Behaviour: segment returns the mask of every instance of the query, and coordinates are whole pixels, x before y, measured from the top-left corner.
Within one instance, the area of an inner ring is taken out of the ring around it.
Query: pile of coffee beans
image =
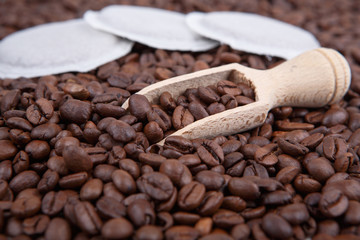
[[[144,127],[143,131],[150,143],[156,143],[172,133],[190,124],[197,120],[204,118],[210,115],[216,114],[233,108],[251,103],[255,101],[255,95],[253,89],[243,83],[236,84],[228,80],[221,80],[216,85],[202,86],[195,88],[188,89],[175,100],[169,92],[162,93],[158,101],[161,105],[151,105],[146,97],[136,94],[132,95],[129,99],[129,111],[136,119],[141,120]],[[120,119],[129,119],[130,115],[127,115]]]
[[[275,17],[307,29],[314,33],[324,46],[336,48],[345,55],[352,68],[352,84],[348,94],[338,104],[314,109],[284,107],[273,109],[262,126],[247,132],[210,139],[187,140],[181,137],[167,137],[164,146],[152,145],[162,133],[164,137],[186,124],[188,113],[196,120],[198,113],[215,103],[217,112],[222,104],[226,109],[249,102],[253,95],[240,87],[244,96],[223,95],[213,86],[188,90],[179,99],[173,100],[171,95],[164,93],[159,100],[159,105],[152,105],[135,93],[146,86],[171,77],[233,62],[260,69],[268,69],[282,62],[280,59],[254,55],[234,50],[225,45],[204,53],[190,53],[170,52],[136,45],[130,54],[87,73],[72,73],[29,79],[2,79],[0,85],[0,239],[228,239],[359,239],[360,231],[360,35],[358,28],[360,5],[355,1],[261,1],[145,1],[135,3],[181,11],[244,10]],[[111,1],[4,1],[0,2],[0,37],[13,31],[44,22],[60,20],[79,16],[85,9],[100,9]],[[131,105],[128,112],[120,106],[129,97]],[[213,92],[221,99],[213,102],[206,100],[214,97]],[[189,105],[199,103],[193,112]]]

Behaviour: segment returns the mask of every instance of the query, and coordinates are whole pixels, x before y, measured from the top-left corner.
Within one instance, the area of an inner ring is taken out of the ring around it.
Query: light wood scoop
[[[172,94],[174,99],[183,94],[186,89],[215,84],[219,81],[226,79],[238,83],[242,82],[247,84],[254,89],[256,102],[218,113],[199,120],[175,132],[171,135],[180,135],[188,139],[201,138],[211,138],[221,135],[229,135],[245,131],[263,124],[270,109],[281,106],[304,107],[319,107],[339,101],[345,94],[349,88],[351,75],[350,68],[344,57],[338,52],[334,50],[325,48],[320,48],[306,52],[271,69],[267,70],[258,70],[246,67],[239,64],[230,64],[218,67],[176,77],[156,83],[145,88],[137,93],[146,96],[149,101],[154,104],[158,104],[159,98],[162,93],[166,91]],[[124,109],[128,107],[128,100],[123,105]],[[163,140],[157,144],[163,145]]]

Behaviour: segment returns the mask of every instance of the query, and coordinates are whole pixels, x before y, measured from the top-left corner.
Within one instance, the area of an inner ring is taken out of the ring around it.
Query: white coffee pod
[[[206,13],[195,12],[187,14],[186,22],[191,29],[204,36],[221,42],[229,45],[233,48],[239,50],[264,55],[276,56],[288,59],[292,58],[308,50],[320,47],[319,43],[313,35],[308,31],[272,18],[261,16],[256,14],[235,12],[216,12]]]
[[[205,38],[189,29],[186,24],[185,15],[181,13],[148,7],[113,5],[104,8],[100,11],[87,11],[84,16],[84,19],[94,28],[118,35],[151,47],[169,50],[192,51],[203,51],[211,49],[218,45],[218,42]]]
[[[82,19],[77,19],[68,21],[45,24],[19,31],[4,38],[0,43],[0,78],[35,77],[52,74],[75,71],[78,72],[86,72],[106,63],[123,56],[130,52],[134,42],[117,37],[111,34],[96,30],[92,28]]]

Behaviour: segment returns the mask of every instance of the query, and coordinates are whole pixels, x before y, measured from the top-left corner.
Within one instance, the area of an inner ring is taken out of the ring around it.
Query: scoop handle
[[[271,108],[281,106],[306,107],[319,107],[337,102],[344,96],[348,89],[350,84],[351,74],[349,65],[344,57],[338,52],[332,49],[322,48],[318,48],[304,53],[292,59],[281,64],[274,68],[263,72],[264,78],[253,78],[258,98],[270,104]]]

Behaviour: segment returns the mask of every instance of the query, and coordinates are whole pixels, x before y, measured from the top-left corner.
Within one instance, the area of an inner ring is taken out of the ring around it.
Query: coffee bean
[[[36,187],[36,186],[40,180],[40,178],[36,172],[31,170],[27,170],[20,173],[13,178],[12,179],[9,183],[9,186],[13,192],[18,193],[25,189],[30,188]]]
[[[173,183],[175,185],[181,187],[187,184],[189,184],[192,180],[192,175],[189,169],[183,164],[177,160],[173,160],[169,159],[170,160],[162,161],[164,162],[160,165],[159,172],[160,172],[168,176]]]
[[[36,100],[35,104],[30,105],[26,110],[26,118],[34,125],[44,124],[50,120],[54,113],[54,109],[51,103],[51,102],[44,98],[40,98]]]
[[[178,226],[174,226],[165,231],[165,237],[166,239],[173,240],[181,238],[192,240],[192,239],[196,240],[199,236],[199,231],[189,226],[184,226],[180,225]]]
[[[157,172],[154,172],[150,173],[146,173],[139,177],[136,182],[138,189],[142,192],[147,194],[151,197],[156,200],[160,200],[160,201],[168,199],[171,195],[174,189],[174,187],[170,179],[164,174]]]
[[[68,222],[65,220],[61,218],[55,218],[51,220],[45,232],[45,239],[48,240],[52,239],[67,240],[71,239],[71,228]]]
[[[92,180],[87,181],[82,187],[80,191],[80,199],[85,201],[87,200],[89,201],[94,200],[99,198],[102,192],[103,188],[103,184],[101,180],[99,179],[90,179]]]
[[[146,118],[146,115],[152,108],[148,100],[144,96],[135,94],[129,98],[129,110],[131,113],[133,115],[139,119],[142,120]]]
[[[337,217],[343,214],[348,209],[349,203],[348,199],[344,194],[339,191],[341,190],[335,190],[333,191],[325,191],[321,196],[319,204],[320,210],[325,216],[332,217]]]
[[[206,192],[204,197],[199,207],[198,213],[203,216],[208,216],[213,214],[219,209],[222,204],[224,196],[222,192],[211,191],[207,191],[209,192]]]
[[[195,181],[194,181],[187,184],[180,189],[178,196],[178,203],[179,207],[185,210],[189,211],[199,207],[205,195],[206,189],[204,185]]]
[[[199,156],[202,161],[209,166],[213,167],[223,163],[224,159],[224,154],[222,149],[216,142],[209,140],[204,140],[196,149]]]
[[[57,214],[62,210],[65,205],[68,198],[67,194],[63,191],[56,192],[52,191],[46,194],[42,200],[41,208],[42,212],[48,215],[53,216]]]
[[[86,201],[82,202],[81,203],[80,201],[75,204],[74,208],[74,212],[76,219],[77,225],[84,231],[90,234],[96,234],[101,230],[102,226],[102,222],[95,209],[91,203]]]
[[[7,119],[6,123],[8,127],[18,129],[20,129],[24,131],[32,131],[33,127],[30,122],[23,118],[19,117],[10,117],[12,118]]]
[[[282,239],[290,238],[293,234],[293,232],[290,224],[283,218],[273,213],[269,213],[264,216],[264,217],[261,225],[264,230],[266,234],[273,238]]]
[[[144,132],[146,136],[150,142],[154,143],[158,142],[163,139],[164,135],[163,131],[160,127],[158,123],[154,121],[150,121],[144,128]]]
[[[50,219],[49,217],[45,215],[40,214],[33,217],[24,219],[24,220],[22,224],[24,233],[28,235],[36,235],[43,234],[47,228],[50,221]]]
[[[134,239],[137,240],[154,240],[163,239],[163,234],[160,227],[153,225],[147,225],[140,227],[135,233]]]
[[[102,196],[96,203],[96,207],[101,217],[106,218],[115,218],[124,217],[126,214],[126,209],[124,205],[116,199],[112,197]]]
[[[102,235],[106,238],[109,239],[125,239],[131,236],[134,230],[134,229],[130,222],[124,218],[120,217],[121,218],[114,218],[106,222],[103,226],[101,230]]]
[[[160,155],[153,153],[140,153],[138,157],[141,163],[151,165],[149,166],[156,167],[160,167],[160,165],[166,161],[166,158]]]
[[[165,139],[164,148],[167,149],[172,149],[183,154],[185,154],[192,153],[193,149],[193,145],[191,141],[180,136],[171,136]]]
[[[17,198],[13,203],[10,210],[11,210],[12,215],[19,218],[24,218],[33,216],[40,210],[41,206],[41,201],[39,197],[33,196],[32,197],[22,198]]]
[[[12,143],[10,140],[0,140],[0,160],[12,159],[16,154],[17,153],[17,149]]]
[[[136,190],[136,184],[134,180],[131,175],[127,172],[123,170],[115,170],[112,174],[112,179],[114,184],[120,192],[127,195],[127,194],[131,194],[135,192]]]
[[[195,176],[195,180],[205,185],[206,189],[209,190],[218,190],[222,187],[224,183],[224,179],[222,175],[213,171],[209,171],[205,170],[206,171],[201,171]]]
[[[75,189],[80,187],[85,183],[88,178],[88,174],[85,172],[79,172],[77,173],[72,174],[62,177],[59,181],[59,185],[61,188],[68,189]]]
[[[244,220],[242,216],[237,213],[233,211],[222,209],[220,209],[212,216],[214,223],[217,227],[224,228],[226,229],[231,228],[236,225],[244,223]]]
[[[209,115],[206,110],[199,102],[193,101],[189,104],[188,108],[192,116],[194,116],[195,120],[199,120],[203,118],[208,117]]]
[[[248,239],[248,238],[250,235],[250,229],[248,225],[243,223],[237,225],[232,228],[231,233],[232,237],[237,240],[241,240]]]
[[[285,206],[281,209],[279,213],[280,215],[281,216],[291,224],[296,225],[301,224],[305,222],[309,219],[310,216],[307,209],[305,204],[301,203],[293,203],[295,204],[290,204]]]
[[[48,192],[54,189],[58,183],[59,179],[59,174],[56,172],[50,169],[48,169],[43,175],[37,186],[37,189],[42,193]]]
[[[194,117],[189,110],[184,108],[184,107],[180,105],[176,107],[173,113],[172,119],[172,123],[175,129],[178,130],[194,122]]]
[[[123,200],[124,200],[125,196],[121,193],[118,190],[115,185],[111,182],[104,184],[103,190],[104,196],[112,197],[113,198],[120,202]],[[132,194],[130,197],[133,196]]]
[[[88,171],[93,168],[93,164],[89,156],[84,149],[78,146],[76,146],[70,145],[65,147],[62,152],[66,168],[70,170],[70,171],[77,172]]]
[[[25,150],[28,153],[29,157],[35,160],[42,160],[48,156],[50,152],[50,147],[47,142],[38,140],[34,140],[32,141],[26,145]]]
[[[118,121],[113,121],[106,127],[106,131],[109,133],[114,140],[124,142],[128,142],[134,139],[136,136],[135,130],[129,125],[123,121],[117,120]]]
[[[154,224],[155,222],[156,215],[154,210],[150,203],[147,200],[143,199],[137,199],[130,204],[127,209],[127,214],[134,225],[138,227],[145,225]]]
[[[72,99],[71,99],[62,104],[60,108],[60,112],[61,118],[62,118],[66,121],[75,123],[80,124],[85,123],[90,117],[92,112],[90,103],[78,100]]]
[[[280,138],[278,141],[278,145],[279,147],[283,152],[292,156],[295,157],[299,156],[304,155],[309,152],[308,148],[307,148],[300,144],[295,142],[291,142],[291,141]]]
[[[258,186],[254,183],[250,181],[243,178],[234,177],[230,179],[228,186],[229,190],[232,194],[240,197],[246,200],[255,200],[260,196],[260,192]]]
[[[184,225],[193,225],[198,221],[200,220],[200,216],[197,214],[185,212],[175,212],[173,215],[174,220],[177,224]]]

